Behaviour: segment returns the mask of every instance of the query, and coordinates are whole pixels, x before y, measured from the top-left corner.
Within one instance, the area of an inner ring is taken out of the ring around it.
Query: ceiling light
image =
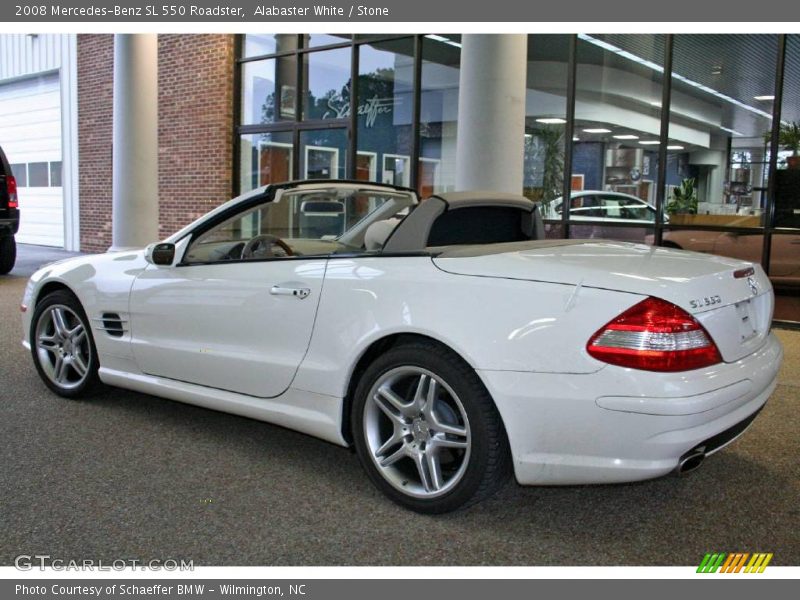
[[[775,99],[775,95],[760,95],[758,96],[754,96],[754,99],[758,101],[771,101]]]
[[[586,34],[578,34],[578,38],[599,47],[614,53],[622,57],[644,66],[658,73],[664,73],[664,68],[660,65],[652,61],[647,60],[607,42]],[[695,88],[705,92],[741,108],[748,111],[771,120],[772,115],[767,112],[744,103],[734,98],[688,78],[673,71],[671,75],[673,79],[681,81]],[[712,67],[712,74],[718,75],[722,73],[722,66],[716,65]]]
[[[652,101],[648,103],[654,107],[661,108],[662,104],[660,101]]]
[[[588,133],[611,133],[611,129],[599,128],[586,128],[588,129],[583,129],[583,132]]]
[[[743,136],[744,134],[735,130],[721,126],[720,125],[720,129],[733,135],[739,136]]]
[[[574,137],[571,139],[575,142],[580,141],[580,138],[578,137]]]
[[[657,140],[643,140],[638,142],[640,143],[638,144],[645,145],[658,145],[661,143]]]
[[[684,148],[684,146],[680,145],[668,145],[667,148],[667,150],[683,150]]]
[[[613,137],[614,139],[623,140],[635,140],[639,139],[639,136],[630,134],[622,134],[620,135],[614,135]]]
[[[536,118],[536,122],[544,124],[565,124],[567,121],[561,118]]]
[[[459,48],[463,46],[458,42],[456,42],[446,37],[440,35],[434,34],[429,34],[425,36],[425,37],[439,42]]]

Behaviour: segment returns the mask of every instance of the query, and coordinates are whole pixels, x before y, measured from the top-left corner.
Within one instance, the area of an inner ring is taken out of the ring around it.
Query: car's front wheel
[[[65,290],[58,290],[47,295],[36,306],[32,320],[30,336],[32,353],[35,366],[44,383],[54,392],[64,397],[73,398],[83,395],[92,390],[98,383],[98,359],[88,320],[83,309],[75,296]]]
[[[444,513],[478,501],[494,493],[506,480],[510,471],[508,443],[502,421],[492,400],[476,373],[459,357],[436,343],[421,341],[394,347],[374,361],[365,371],[356,390],[351,422],[355,446],[365,470],[378,488],[397,503],[416,511],[426,513]]]

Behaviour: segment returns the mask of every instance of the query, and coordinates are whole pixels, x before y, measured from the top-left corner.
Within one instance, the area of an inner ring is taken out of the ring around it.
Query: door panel
[[[292,180],[292,146],[287,144],[280,145],[275,143],[270,144],[262,144],[260,149],[259,164],[259,185],[266,185],[272,183],[286,182]]]
[[[144,373],[259,397],[276,397],[289,387],[308,346],[321,291],[327,259],[290,260],[289,259],[232,263],[190,265],[168,268],[150,267],[139,276],[133,286],[130,308],[134,356]],[[284,292],[293,289],[305,290],[295,295]]]

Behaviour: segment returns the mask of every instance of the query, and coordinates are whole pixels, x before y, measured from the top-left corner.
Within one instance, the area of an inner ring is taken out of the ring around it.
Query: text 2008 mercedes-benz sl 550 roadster
[[[363,182],[311,181],[263,187],[222,205],[164,241],[144,250],[79,257],[44,267],[32,276],[22,301],[24,341],[43,380],[58,395],[78,398],[103,383],[275,423],[345,446],[354,446],[371,481],[394,501],[419,512],[445,512],[489,496],[512,472],[519,483],[532,485],[628,482],[691,469],[741,434],[761,410],[775,386],[783,349],[770,331],[774,296],[769,280],[758,265],[720,257],[615,241],[545,239],[537,205],[524,197],[488,192],[445,193],[420,202],[412,190]]]

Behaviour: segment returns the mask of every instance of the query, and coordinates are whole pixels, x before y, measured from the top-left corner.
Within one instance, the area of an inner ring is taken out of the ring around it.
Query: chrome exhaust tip
[[[684,454],[680,459],[679,464],[676,470],[679,475],[684,475],[700,467],[704,460],[706,455],[704,446],[699,446]]]

